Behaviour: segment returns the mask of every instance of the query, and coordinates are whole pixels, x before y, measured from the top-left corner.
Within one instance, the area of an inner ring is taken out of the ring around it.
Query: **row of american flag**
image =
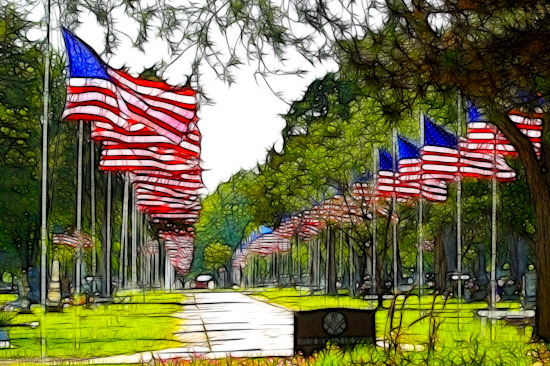
[[[237,269],[246,267],[247,259],[252,255],[266,256],[271,254],[290,250],[292,237],[307,241],[315,237],[331,222],[340,224],[357,222],[372,218],[372,214],[386,216],[390,214],[389,199],[395,196],[398,201],[403,202],[420,198],[435,202],[445,202],[448,196],[448,183],[464,178],[493,179],[503,182],[512,182],[516,177],[516,173],[506,162],[505,157],[517,157],[517,152],[496,126],[487,121],[476,107],[469,104],[466,136],[458,136],[447,129],[435,123],[428,117],[424,117],[424,140],[422,145],[401,135],[397,137],[396,160],[388,150],[379,150],[378,172],[370,182],[355,182],[349,197],[337,195],[284,221],[273,231],[266,229],[254,233],[237,248],[233,258],[233,267]],[[515,110],[510,112],[509,117],[530,140],[536,155],[540,154],[542,127],[542,116],[538,113],[525,113]],[[398,216],[393,211],[391,219],[396,220]]]
[[[91,124],[91,136],[94,141],[101,143],[102,149],[98,169],[109,172],[128,174],[134,187],[137,209],[149,217],[150,221],[168,227],[184,228],[160,232],[160,239],[164,240],[167,254],[176,270],[182,274],[189,270],[192,257],[194,233],[193,226],[197,221],[201,207],[198,192],[203,186],[201,176],[200,155],[201,135],[197,125],[197,96],[195,91],[188,87],[174,87],[162,81],[151,81],[133,77],[124,71],[112,69],[84,42],[68,30],[62,29],[69,61],[69,73],[66,102],[63,119],[67,121],[83,121]]]

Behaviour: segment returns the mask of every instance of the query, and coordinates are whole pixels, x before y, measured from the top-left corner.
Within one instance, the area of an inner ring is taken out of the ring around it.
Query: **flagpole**
[[[295,234],[296,240],[296,253],[297,251],[296,257],[298,260],[298,284],[302,285],[302,257],[300,254],[300,238],[298,234],[298,231],[296,231],[296,236]]]
[[[373,167],[372,165],[373,176],[372,191],[370,199],[371,201],[371,213],[372,235],[372,272],[371,281],[373,290],[373,294],[377,294],[377,280],[376,276],[377,256],[377,223],[375,191],[376,191],[378,166],[376,145],[373,144],[372,149],[372,153],[373,157],[372,161]]]
[[[456,230],[457,252],[457,271],[458,275],[457,288],[457,297],[460,301],[462,298],[462,203],[462,182],[460,168],[460,163],[457,179],[456,208],[457,213]],[[462,99],[460,93],[458,93],[457,102],[457,136],[459,139],[462,132],[462,126],[461,119],[463,115]],[[459,154],[459,163],[460,161],[460,143],[458,140],[457,147]]]
[[[48,0],[45,10],[46,26],[46,38],[44,68],[43,99],[42,130],[42,151],[41,184],[41,226],[40,230],[41,234],[41,250],[40,271],[41,281],[40,285],[41,291],[40,296],[42,308],[46,309],[46,274],[47,268],[46,264],[47,248],[47,192],[48,151],[49,104],[50,64],[50,16],[51,0]]]
[[[422,294],[422,289],[424,284],[423,263],[424,236],[423,216],[424,214],[424,199],[422,194],[423,170],[421,163],[420,170],[420,194],[418,202],[418,242],[419,240],[417,251],[418,249],[418,281],[419,291],[420,297]],[[424,131],[423,114],[421,113],[419,115],[420,135],[420,139],[422,146],[424,143]]]
[[[353,243],[349,233],[346,233],[346,238],[348,243],[348,247],[349,273],[350,292],[354,297],[356,292],[355,281],[354,260]],[[341,245],[343,246],[343,244],[341,241]]]
[[[81,235],[82,223],[82,195],[83,161],[83,120],[79,120],[78,127],[78,139],[77,162],[77,196],[76,219],[76,230],[78,235]],[[79,239],[76,250],[76,260],[75,283],[75,290],[76,294],[81,294],[81,286],[82,276],[81,272],[82,268],[82,241]]]
[[[139,220],[140,226],[139,230],[140,232],[140,275],[142,288],[145,288],[146,280],[146,261],[145,234],[145,228],[144,215],[140,214]]]
[[[131,229],[132,233],[131,246],[131,286],[134,287],[137,285],[137,216],[136,193],[136,189],[134,185],[132,185],[132,218],[131,216],[132,224]]]
[[[398,245],[397,240],[397,235],[398,229],[397,224],[397,220],[392,220],[393,213],[396,214],[397,204],[397,198],[396,193],[394,187],[394,191],[392,195],[392,208],[390,218],[392,221],[392,227],[393,259],[393,275],[394,279],[393,282],[394,294],[398,294],[398,266],[397,259],[398,261],[397,250]],[[394,174],[396,174],[396,164],[397,158],[396,154],[397,146],[397,131],[394,127],[393,131],[392,154],[392,169]]]
[[[495,311],[496,308],[496,289],[497,285],[496,276],[496,268],[497,224],[497,183],[496,170],[497,148],[497,132],[495,129],[494,138],[493,165],[492,186],[492,202],[491,225],[491,272],[490,285],[491,289],[490,298],[490,308]]]
[[[111,221],[112,187],[112,174],[109,172],[107,172],[107,177],[106,218],[106,234],[104,250],[104,269],[105,295],[110,298],[111,295],[111,230]]]
[[[126,272],[127,255],[126,250],[127,250],[128,234],[128,207],[129,185],[129,176],[127,172],[123,176],[124,181],[122,211],[121,235],[120,238],[119,265],[119,288],[124,288],[125,284]]]
[[[95,194],[95,157],[94,155],[95,151],[95,147],[93,139],[90,139],[90,198],[91,220],[91,225],[92,259],[92,272],[94,279],[92,282],[92,291],[94,294],[96,290],[95,283],[95,278],[97,275],[97,257],[96,234],[96,217]],[[92,124],[90,124],[92,130]]]

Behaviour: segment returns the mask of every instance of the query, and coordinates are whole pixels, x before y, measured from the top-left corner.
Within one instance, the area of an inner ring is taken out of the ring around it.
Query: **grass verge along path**
[[[0,359],[37,358],[41,356],[40,340],[42,331],[45,339],[45,356],[49,358],[69,359],[78,358],[100,357],[123,354],[130,354],[147,351],[181,346],[172,333],[182,321],[173,315],[180,310],[185,295],[175,293],[153,292],[125,292],[117,295],[113,304],[95,306],[91,308],[80,306],[69,307],[58,313],[54,312],[43,314],[40,309],[34,309],[32,314],[12,314],[11,324],[43,323],[33,328],[26,326],[8,328],[12,349],[0,349]]]

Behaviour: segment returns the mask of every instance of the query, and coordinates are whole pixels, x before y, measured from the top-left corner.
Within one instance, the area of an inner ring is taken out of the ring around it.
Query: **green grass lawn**
[[[39,309],[35,309],[32,314],[13,314],[12,324],[39,322],[40,326],[35,328],[27,327],[9,327],[9,334],[13,348],[0,350],[0,359],[19,358],[35,358],[41,356],[40,336],[42,331],[45,336],[45,356],[56,358],[75,358],[98,357],[122,354],[128,354],[179,346],[182,344],[173,337],[173,331],[181,324],[181,320],[173,316],[175,312],[180,311],[184,295],[176,293],[148,292],[127,292],[115,297],[115,303],[107,305],[98,305],[92,309],[78,306],[63,309],[60,313],[51,313],[42,314]]]
[[[402,344],[427,345],[430,335],[434,336],[439,347],[446,345],[452,347],[459,343],[475,341],[481,344],[487,345],[499,343],[503,346],[517,344],[525,344],[530,341],[532,330],[531,326],[520,327],[505,325],[504,321],[487,321],[476,316],[476,311],[487,307],[486,303],[462,303],[454,299],[446,299],[441,296],[423,296],[420,300],[417,296],[403,297],[395,299],[393,321],[391,316],[392,300],[384,300],[382,308],[378,309],[376,313],[376,324],[377,338]],[[294,310],[310,310],[329,307],[337,307],[363,309],[372,309],[376,308],[376,302],[341,296],[312,295],[305,290],[287,289],[263,289],[262,291],[254,292],[253,296]],[[519,309],[521,304],[506,302],[498,304],[499,308]],[[434,332],[434,324],[437,328]]]

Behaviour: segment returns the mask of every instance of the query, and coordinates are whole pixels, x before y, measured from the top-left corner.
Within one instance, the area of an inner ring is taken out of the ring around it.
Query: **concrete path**
[[[175,314],[183,320],[182,330],[175,334],[183,343],[183,347],[143,353],[132,355],[123,355],[89,360],[92,364],[149,362],[152,358],[166,360],[176,358],[185,358],[200,357],[204,358],[243,357],[278,356],[291,356],[293,352],[293,312],[251,298],[241,293],[235,292],[190,292],[185,294],[188,299],[181,312]]]

